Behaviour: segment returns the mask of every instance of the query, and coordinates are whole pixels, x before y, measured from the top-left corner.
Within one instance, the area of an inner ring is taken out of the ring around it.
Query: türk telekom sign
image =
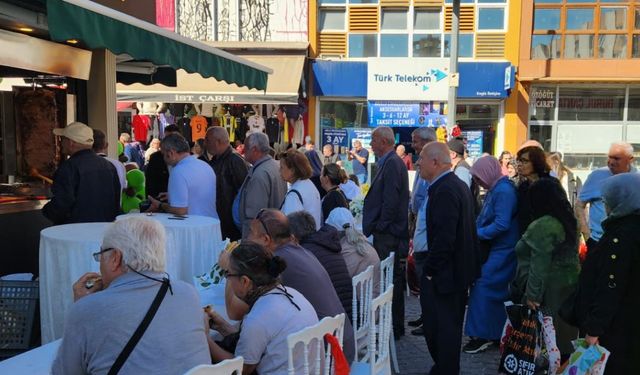
[[[449,60],[438,58],[422,58],[418,59],[396,58],[380,58],[368,60],[368,74],[367,99],[373,101],[377,100],[394,101],[446,101],[448,96],[449,80]]]

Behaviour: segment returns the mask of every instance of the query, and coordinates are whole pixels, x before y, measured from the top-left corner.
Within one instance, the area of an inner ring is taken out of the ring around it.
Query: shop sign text
[[[369,59],[368,69],[367,96],[368,100],[420,101],[447,100],[449,83],[449,59],[433,58],[424,59],[388,58]]]
[[[555,108],[555,90],[551,89],[535,89],[532,94],[532,98],[535,102],[535,107],[540,108]]]

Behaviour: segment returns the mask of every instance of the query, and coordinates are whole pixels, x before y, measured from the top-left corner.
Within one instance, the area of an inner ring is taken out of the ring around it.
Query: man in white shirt
[[[99,156],[103,157],[113,165],[116,169],[121,188],[121,193],[127,186],[126,175],[126,171],[123,163],[118,160],[111,158],[107,157],[108,142],[106,142],[106,137],[104,133],[100,130],[92,129],[94,142],[92,148],[95,153]]]
[[[161,151],[166,164],[172,168],[169,176],[168,189],[168,203],[162,202],[150,196],[151,206],[148,212],[162,211],[179,215],[199,215],[212,217],[218,219],[216,208],[216,177],[214,171],[208,164],[194,156],[190,155],[190,148],[186,139],[181,134],[170,134],[163,139],[161,145]]]

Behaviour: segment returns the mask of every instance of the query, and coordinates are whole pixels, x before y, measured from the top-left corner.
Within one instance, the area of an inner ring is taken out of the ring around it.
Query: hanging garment
[[[191,141],[192,137],[191,131],[190,120],[188,117],[184,117],[180,119],[179,119],[177,123],[178,128],[180,132],[187,141]]]
[[[250,117],[249,116],[248,122],[249,130],[247,131],[247,135],[254,133],[260,133],[258,132],[264,133],[265,131],[265,120],[261,116],[255,115]]]
[[[191,141],[194,142],[201,138],[204,138],[206,134],[208,123],[206,117],[199,115],[197,115],[192,117],[190,121],[191,133]]]
[[[300,144],[300,145],[304,144],[304,123],[302,119],[303,118],[298,118],[293,124],[294,130],[293,128],[292,143]]]
[[[144,115],[135,115],[132,122],[132,126],[134,134],[134,139],[139,142],[146,142],[148,134],[151,124],[149,117]]]
[[[280,124],[277,118],[273,117],[271,117],[266,120],[265,128],[266,126],[266,133],[268,137],[271,144],[280,142]]]
[[[239,123],[236,127],[235,134],[236,134],[236,138],[244,143],[247,133],[249,129],[248,122],[247,118],[243,117],[241,117]]]

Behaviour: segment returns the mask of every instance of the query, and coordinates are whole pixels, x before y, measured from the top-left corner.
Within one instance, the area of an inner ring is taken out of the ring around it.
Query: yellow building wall
[[[503,150],[508,150],[512,152],[516,152],[519,145],[526,140],[527,136],[528,95],[522,84],[518,81],[518,73],[520,53],[521,46],[520,41],[522,10],[522,1],[518,0],[509,0],[508,30],[505,42],[505,57],[510,63],[516,67],[516,82],[511,94],[505,101],[505,132]]]

